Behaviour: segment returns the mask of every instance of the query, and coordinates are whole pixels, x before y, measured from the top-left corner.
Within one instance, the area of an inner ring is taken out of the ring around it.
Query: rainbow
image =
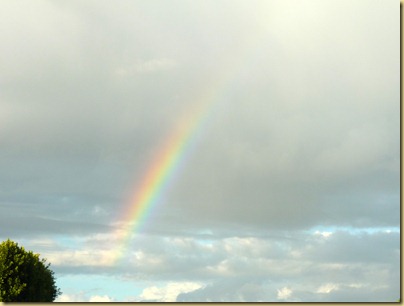
[[[222,72],[211,78],[210,82],[202,91],[204,94],[197,100],[189,104],[194,108],[188,110],[179,118],[178,123],[157,151],[156,158],[152,161],[135,193],[135,198],[124,209],[119,220],[125,226],[116,232],[115,238],[117,245],[110,260],[111,265],[116,264],[125,254],[133,233],[138,233],[143,225],[162,198],[171,183],[175,180],[175,176],[178,172],[191,152],[202,133],[207,130],[208,124],[213,117],[214,110],[223,102],[223,98],[231,87],[232,81],[235,75],[238,75],[240,69],[245,63],[245,59],[254,58],[250,53],[258,49],[250,45],[239,49],[234,53],[232,58],[216,70]],[[258,45],[261,35],[256,36],[255,44]]]
[[[117,233],[115,238],[118,242],[118,246],[111,260],[111,264],[118,262],[123,256],[131,238],[133,233],[139,232],[141,228],[163,196],[180,168],[192,151],[198,138],[197,135],[205,131],[209,121],[213,118],[212,113],[215,109],[214,104],[215,104],[214,93],[212,92],[202,97],[199,102],[194,103],[192,110],[185,113],[180,118],[176,126],[165,140],[158,151],[156,156],[147,170],[142,180],[135,193],[135,197],[125,209],[122,213],[121,221],[125,224],[125,228]]]

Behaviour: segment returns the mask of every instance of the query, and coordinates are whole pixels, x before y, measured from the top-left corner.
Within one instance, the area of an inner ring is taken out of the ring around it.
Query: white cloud
[[[330,237],[333,233],[334,232],[326,231],[315,231],[315,233],[313,234],[326,238]]]
[[[56,266],[59,265],[77,267],[85,266],[100,267],[107,267],[112,265],[115,254],[114,250],[104,250],[84,249],[82,250],[66,250],[55,252],[48,253],[47,258],[49,262]]]
[[[96,295],[88,297],[84,292],[79,292],[76,294],[66,294],[64,293],[55,299],[55,302],[115,302],[112,298],[107,295]]]
[[[233,273],[232,268],[230,265],[230,261],[227,259],[221,261],[216,265],[212,266],[208,266],[207,269],[212,275],[219,276],[229,276],[234,275],[234,271]]]
[[[103,215],[103,216],[108,215],[107,211],[103,208],[97,205],[93,207],[92,213],[94,216],[98,216]]]
[[[66,294],[63,294],[61,295],[55,299],[55,302],[74,302],[74,300],[72,300],[72,297]]]
[[[202,285],[198,283],[188,282],[169,282],[166,286],[162,287],[158,287],[154,286],[145,288],[139,297],[142,300],[148,301],[163,302],[175,302],[178,295],[182,293],[187,293],[198,289],[202,287]]]
[[[75,294],[67,294],[63,293],[55,299],[55,302],[85,302],[88,300],[85,298],[85,294],[83,292],[79,292]]]
[[[89,302],[113,302],[114,300],[110,297],[107,295],[100,296],[98,295],[94,295],[96,296],[92,296],[89,298]]]
[[[338,290],[339,288],[340,287],[336,284],[329,283],[324,285],[323,285],[318,288],[316,292],[319,293],[330,293],[332,291]]]
[[[168,284],[151,286],[140,290],[144,290],[135,300],[162,301],[175,301],[180,294],[183,301],[267,301],[275,299],[293,301],[323,300],[333,296],[343,296],[340,290],[354,290],[357,300],[365,294],[364,290],[378,290],[380,296],[386,295],[394,288],[390,284],[392,280],[397,278],[394,267],[399,263],[398,246],[394,247],[394,240],[399,241],[399,233],[379,231],[375,233],[358,235],[354,233],[336,231],[333,235],[325,238],[320,234],[305,232],[295,236],[290,234],[282,240],[275,238],[247,238],[233,237],[211,240],[208,247],[196,238],[176,236],[169,238],[144,235],[134,238],[128,247],[125,264],[114,266],[100,257],[107,256],[105,245],[112,238],[108,235],[97,235],[94,240],[88,239],[80,252],[66,251],[62,249],[46,257],[58,271],[65,270],[71,273],[94,273],[102,271],[117,276],[123,274],[128,281],[137,281],[147,275],[149,279],[157,281],[166,280]],[[222,280],[220,287],[226,285],[226,295],[215,289],[220,284],[210,280]],[[278,280],[287,281],[288,286],[274,287]],[[68,300],[86,298],[64,295],[61,299]],[[365,250],[369,247],[374,250],[374,245],[382,246],[372,253]],[[351,245],[349,255],[343,246]],[[112,298],[112,294],[108,292],[101,292]],[[379,282],[374,283],[377,274]],[[181,282],[186,277],[189,282]],[[270,277],[272,283],[266,283]],[[327,275],[326,281],[322,276]],[[367,283],[372,285],[363,287]]]
[[[287,287],[283,287],[283,288],[277,290],[277,298],[280,300],[286,300],[290,298],[292,294],[292,290],[291,289]]]

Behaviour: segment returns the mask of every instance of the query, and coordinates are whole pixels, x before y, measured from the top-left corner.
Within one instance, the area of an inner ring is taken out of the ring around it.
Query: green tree
[[[27,251],[16,243],[8,239],[0,244],[0,302],[53,302],[57,296],[61,294],[55,283],[54,273],[50,268],[50,264],[46,263],[46,259],[40,259],[39,254],[35,254],[31,251]]]

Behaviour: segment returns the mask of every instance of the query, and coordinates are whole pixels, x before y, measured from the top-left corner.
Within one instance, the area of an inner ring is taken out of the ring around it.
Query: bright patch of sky
[[[64,295],[72,297],[79,293],[81,297],[81,301],[89,301],[91,297],[98,296],[102,296],[106,295],[115,300],[113,301],[130,301],[130,298],[140,295],[144,287],[144,283],[140,284],[132,281],[114,276],[100,275],[99,274],[93,275],[83,275],[81,274],[67,275],[56,273],[56,277],[58,286],[63,289]],[[78,284],[80,284],[80,291],[78,291]]]
[[[310,233],[328,235],[339,231],[341,232],[345,232],[349,233],[353,235],[369,234],[382,233],[400,233],[400,228],[398,227],[377,227],[361,228],[338,226],[333,226],[329,227],[325,226],[317,226],[306,232]]]

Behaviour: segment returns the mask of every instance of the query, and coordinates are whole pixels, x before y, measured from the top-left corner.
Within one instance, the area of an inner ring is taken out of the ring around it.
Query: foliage
[[[17,243],[8,239],[0,244],[0,302],[52,302],[62,292],[56,287],[54,273],[50,268],[50,264],[46,263],[46,259],[40,259],[39,254],[35,254],[31,251],[26,251],[23,247],[19,247]]]

